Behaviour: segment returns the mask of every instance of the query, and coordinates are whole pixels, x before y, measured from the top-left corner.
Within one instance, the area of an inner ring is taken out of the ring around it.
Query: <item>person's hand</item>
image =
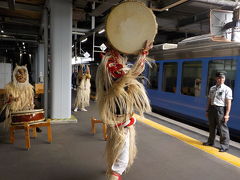
[[[225,115],[224,117],[224,121],[225,123],[228,122],[229,118],[229,115]]]
[[[145,47],[142,49],[141,54],[144,55],[148,55],[149,52],[148,51],[153,48],[153,42],[148,40],[147,40],[145,44]]]
[[[88,64],[86,67],[86,73],[89,74],[90,74],[90,70]]]
[[[8,100],[7,102],[9,103],[13,103],[12,102],[14,99],[15,98],[11,95],[9,95]]]
[[[147,39],[144,49],[144,51],[148,51],[153,48],[153,42],[148,40]]]
[[[14,100],[15,102],[18,101],[19,98],[17,96],[16,98],[11,95],[10,95],[8,99],[7,103],[12,103]]]

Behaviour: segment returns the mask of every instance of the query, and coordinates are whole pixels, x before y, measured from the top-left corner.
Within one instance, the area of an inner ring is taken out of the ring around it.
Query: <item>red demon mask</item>
[[[119,63],[118,62],[119,57],[120,59],[120,54],[116,51],[112,50],[111,52],[110,50],[110,55],[111,53],[112,57],[108,59],[107,65],[106,65],[108,69],[112,76],[112,77],[117,78],[117,79],[122,77],[125,73],[122,69],[123,69],[123,65]]]

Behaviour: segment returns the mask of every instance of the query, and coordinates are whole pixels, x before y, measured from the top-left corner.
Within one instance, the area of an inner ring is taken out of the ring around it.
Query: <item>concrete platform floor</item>
[[[14,144],[9,144],[8,137],[3,135],[3,132],[0,132],[0,180],[93,180],[105,180],[105,167],[104,154],[105,142],[102,137],[101,125],[97,126],[97,133],[94,137],[90,132],[90,117],[98,117],[96,102],[91,102],[91,106],[87,108],[88,112],[72,112],[78,119],[78,123],[64,124],[52,124],[53,136],[53,143],[48,145],[47,140],[46,128],[42,128],[43,132],[38,134],[36,139],[31,138],[31,147],[29,151],[25,150],[24,137],[23,129],[16,131],[16,139]],[[175,138],[150,127],[138,121],[136,125],[138,154],[135,163],[128,173],[123,176],[124,180],[193,180],[217,180],[221,179],[238,180],[240,176],[240,168],[234,166],[207,153],[193,147]]]

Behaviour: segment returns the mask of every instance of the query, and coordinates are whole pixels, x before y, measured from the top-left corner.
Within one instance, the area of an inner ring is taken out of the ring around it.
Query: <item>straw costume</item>
[[[13,81],[9,83],[5,86],[6,96],[6,118],[5,125],[7,125],[7,126],[11,123],[10,112],[13,112],[22,111],[34,109],[34,94],[33,87],[29,82],[29,76],[28,71],[26,65],[24,66],[19,66],[17,64],[13,72]]]
[[[91,76],[90,74],[90,70],[88,66],[86,66],[86,73],[83,72],[83,66],[82,66],[79,71],[77,78],[77,95],[75,99],[75,103],[74,107],[75,107],[74,111],[76,112],[78,109],[78,108],[82,111],[88,111],[84,108],[88,106],[89,106],[90,96],[90,90],[91,86],[90,81]]]
[[[97,92],[97,99],[101,118],[107,126],[107,134],[108,138],[106,147],[107,165],[107,170],[108,178],[112,180],[115,179],[121,179],[121,175],[125,170],[130,168],[133,163],[137,151],[135,141],[135,130],[134,125],[136,120],[133,116],[134,111],[138,111],[142,116],[144,112],[150,112],[151,110],[148,97],[147,97],[144,86],[137,80],[138,76],[144,71],[147,53],[149,49],[152,48],[152,43],[146,43],[146,47],[140,52],[137,60],[131,68],[127,67],[127,58],[122,57],[118,51],[111,49],[103,56],[102,61],[98,68],[96,80]]]

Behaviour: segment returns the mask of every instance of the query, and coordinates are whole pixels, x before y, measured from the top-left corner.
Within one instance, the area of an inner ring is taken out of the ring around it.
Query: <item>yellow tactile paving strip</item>
[[[240,167],[240,158],[225,152],[218,152],[218,149],[215,148],[210,146],[203,146],[201,142],[195,139],[178,132],[167,127],[159,124],[148,119],[140,117],[140,116],[136,114],[133,116],[135,116],[137,120],[150,126],[165,133],[175,137],[180,140],[195,147],[204,151],[215,156],[216,157],[234,165],[238,167]]]

